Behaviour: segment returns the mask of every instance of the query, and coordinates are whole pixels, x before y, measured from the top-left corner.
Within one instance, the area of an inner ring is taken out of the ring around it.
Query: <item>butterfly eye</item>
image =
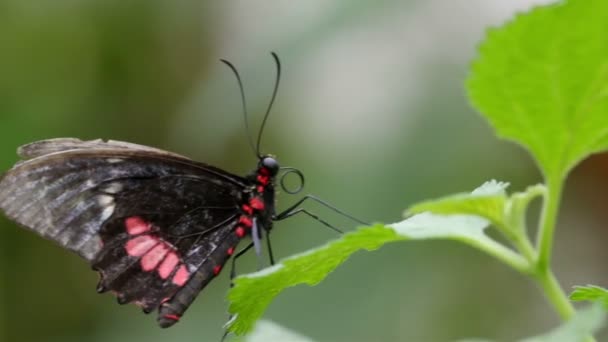
[[[266,168],[269,172],[271,176],[275,176],[278,173],[279,169],[279,165],[275,158],[269,157],[264,157],[261,162],[262,166]]]

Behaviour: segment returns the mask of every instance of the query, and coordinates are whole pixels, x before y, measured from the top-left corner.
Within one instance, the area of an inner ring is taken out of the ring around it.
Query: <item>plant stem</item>
[[[539,272],[546,272],[549,270],[551,258],[554,234],[561,196],[563,183],[563,177],[557,176],[547,177],[547,189],[543,203],[540,225],[537,235],[537,240],[538,258],[537,265]]]
[[[569,320],[574,315],[575,311],[571,303],[551,270],[540,271],[536,276],[536,279],[543,290],[547,298],[564,321]]]
[[[566,321],[572,318],[575,313],[575,310],[567,295],[565,293],[551,270],[545,270],[544,272],[540,271],[535,275],[535,278],[543,290],[547,299],[553,306],[563,320]],[[592,336],[587,336],[584,342],[596,342],[595,338]]]
[[[528,275],[534,275],[534,269],[528,260],[522,257],[522,256],[490,238],[484,236],[483,238],[471,239],[463,238],[459,238],[460,241],[470,245],[475,248],[479,249],[494,257],[523,274]]]
[[[535,267],[534,277],[544,292],[547,299],[553,306],[561,318],[565,321],[570,320],[575,313],[575,309],[550,268],[551,263],[552,249],[554,241],[554,235],[559,208],[563,187],[564,177],[552,175],[547,178],[547,190],[545,194],[537,238],[537,243],[538,257]],[[588,336],[585,340],[587,342],[596,342],[592,336]]]

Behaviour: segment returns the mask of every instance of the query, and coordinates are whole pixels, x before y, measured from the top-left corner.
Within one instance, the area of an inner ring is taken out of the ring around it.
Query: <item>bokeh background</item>
[[[233,74],[217,59],[228,58],[240,69],[246,89],[253,127],[257,129],[272,89],[275,73],[270,51],[278,52],[285,68],[278,99],[263,138],[263,152],[277,154],[282,164],[300,168],[307,176],[307,190],[366,220],[386,222],[399,221],[404,208],[417,201],[472,189],[491,178],[509,181],[515,191],[542,180],[530,156],[517,145],[495,139],[489,126],[467,103],[463,83],[476,47],[487,27],[499,25],[517,12],[548,0],[396,0],[220,1],[42,1],[0,0],[0,169],[8,169],[16,160],[15,147],[34,140],[53,137],[106,138],[125,140],[172,150],[243,175],[255,166],[255,159],[246,142],[239,95]],[[319,341],[448,341],[466,337],[486,337],[506,341],[544,331],[557,324],[556,316],[532,282],[485,255],[454,242],[392,243],[373,253],[358,252],[317,287],[300,286],[282,293],[271,305],[265,317]],[[225,295],[229,284],[227,271],[202,292],[183,320],[174,329],[157,329],[154,314],[145,316],[133,305],[118,307],[112,295],[95,294],[96,276],[82,260],[1,217],[0,222],[0,341],[218,341],[227,316]],[[558,229],[555,268],[565,287],[589,283],[607,285],[606,218],[608,158],[597,155],[575,170],[568,183]],[[273,235],[275,252],[280,258],[309,249],[336,237],[334,233],[304,216],[278,223]],[[309,203],[309,209],[348,231],[355,226],[321,207]],[[255,270],[256,258],[252,255],[240,264],[239,272]],[[281,193],[278,206],[284,208],[297,198]]]

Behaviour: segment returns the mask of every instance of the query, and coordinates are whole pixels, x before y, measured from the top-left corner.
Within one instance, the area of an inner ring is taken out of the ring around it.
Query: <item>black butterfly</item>
[[[120,304],[132,302],[142,307],[145,313],[159,309],[158,324],[166,328],[177,322],[201,290],[217,275],[243,238],[251,237],[253,241],[238,255],[255,246],[258,251],[263,230],[267,236],[274,222],[301,213],[310,215],[329,227],[335,228],[299,206],[307,198],[328,205],[314,196],[307,195],[282,213],[275,213],[275,180],[281,169],[297,173],[303,185],[304,179],[300,171],[290,168],[281,168],[273,156],[259,154],[260,137],[271,106],[269,106],[258,136],[256,152],[258,159],[257,168],[249,175],[242,177],[180,155],[154,148],[125,142],[96,140],[88,141],[66,138],[39,141],[20,147],[18,153],[22,160],[0,178],[0,207],[9,218],[44,237],[56,242],[86,259],[101,276],[97,288],[98,292],[114,291]],[[274,55],[278,71],[272,103],[276,94],[280,70],[278,58]],[[236,74],[242,94],[242,84],[234,67],[226,62]]]

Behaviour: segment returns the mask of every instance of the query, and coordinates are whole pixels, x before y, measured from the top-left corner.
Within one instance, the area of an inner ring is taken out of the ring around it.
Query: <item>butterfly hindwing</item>
[[[191,250],[185,257],[185,263],[192,272],[189,276],[190,280],[182,287],[177,290],[174,295],[163,300],[158,315],[158,322],[161,327],[165,328],[171,326],[176,323],[201,291],[213,278],[219,274],[223,266],[234,252],[240,238],[235,234],[233,229],[238,222],[233,222],[230,229],[217,230],[205,237],[205,241],[200,245],[209,246],[209,248],[199,248]]]
[[[104,245],[93,262],[93,267],[101,272],[100,289],[118,292],[120,301],[124,303],[134,301],[148,311],[158,306],[163,299],[167,298],[187,281],[196,270],[201,257],[196,256],[212,253],[218,244],[213,238],[218,234],[230,233],[238,218],[238,197],[215,185],[184,177],[165,177],[157,179],[130,180],[128,188],[114,195],[115,207],[114,214],[102,228],[99,234]],[[213,194],[200,198],[200,194]]]

